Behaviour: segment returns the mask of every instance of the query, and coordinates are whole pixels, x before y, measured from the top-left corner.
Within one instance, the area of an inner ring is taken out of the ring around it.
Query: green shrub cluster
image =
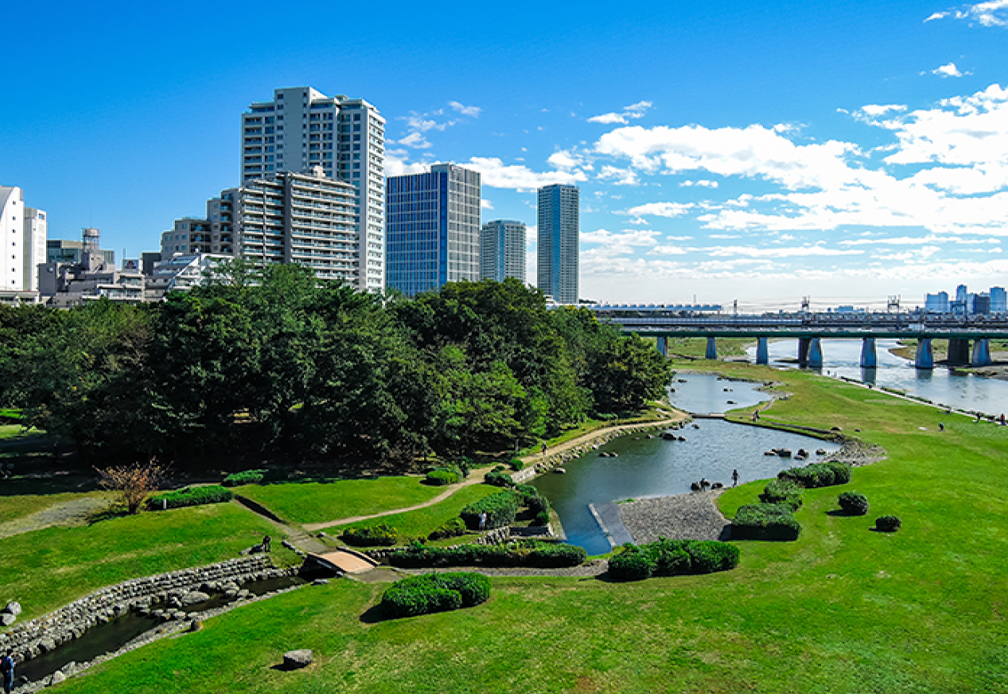
[[[406,568],[465,566],[509,567],[524,566],[547,568],[575,566],[584,562],[588,555],[583,548],[567,544],[530,540],[523,540],[500,545],[465,544],[449,547],[431,547],[417,543],[389,554],[388,560],[394,566]]]
[[[348,544],[355,546],[371,547],[378,546],[390,546],[395,545],[398,539],[398,533],[396,529],[383,523],[372,526],[350,528],[341,533],[341,539]]]
[[[866,515],[869,509],[869,502],[866,496],[856,491],[849,491],[841,493],[838,497],[838,503],[845,514],[850,515]]]
[[[384,592],[380,606],[388,617],[405,617],[474,606],[486,601],[490,594],[490,579],[480,574],[461,572],[428,574],[406,578],[396,582]]]
[[[525,463],[520,458],[514,457],[510,462],[510,466],[513,471],[519,471],[524,469]]]
[[[803,467],[791,468],[778,473],[778,480],[789,480],[804,488],[816,488],[849,483],[852,473],[850,465],[835,461],[820,463],[812,463]]]
[[[797,510],[802,504],[801,492],[802,490],[792,479],[773,479],[766,485],[763,493],[759,495],[760,501],[769,504],[783,504],[788,506],[793,510]]]
[[[894,515],[885,515],[877,518],[875,522],[875,529],[882,532],[895,532],[901,528],[901,519]]]
[[[512,490],[505,490],[485,497],[463,508],[459,516],[470,530],[479,530],[479,517],[481,512],[486,512],[487,516],[486,523],[486,528],[491,529],[510,525],[515,519],[518,508],[518,497]]]
[[[501,471],[491,471],[484,476],[484,482],[490,485],[505,488],[513,487],[515,484],[510,475]]]
[[[222,484],[227,487],[241,486],[243,485],[260,483],[265,479],[267,470],[263,469],[252,469],[230,474],[223,480]]]
[[[466,531],[466,525],[460,517],[455,517],[440,526],[429,534],[428,539],[433,541],[448,538],[462,536]]]
[[[443,486],[456,483],[460,478],[459,473],[447,468],[436,468],[426,474],[425,482],[437,486]]]
[[[640,580],[653,576],[668,576],[690,574],[702,574],[730,570],[738,565],[740,550],[734,545],[715,541],[673,540],[661,538],[656,542],[643,545],[625,544],[623,552],[609,559],[608,574],[611,579],[625,581]]]
[[[153,510],[160,510],[164,508],[179,508],[206,504],[228,502],[233,498],[233,491],[220,485],[209,485],[205,486],[190,487],[149,497],[148,507]]]
[[[732,522],[731,531],[732,539],[779,540],[797,540],[802,528],[794,517],[792,509],[788,505],[760,503],[741,506]]]

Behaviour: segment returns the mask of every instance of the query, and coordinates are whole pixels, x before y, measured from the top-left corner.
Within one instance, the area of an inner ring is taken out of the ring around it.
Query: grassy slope
[[[305,589],[210,620],[205,631],[145,647],[64,685],[64,691],[439,692],[502,691],[525,692],[605,691],[918,692],[1008,691],[1008,629],[1003,616],[1008,589],[1005,497],[1008,486],[1002,463],[1008,450],[1008,428],[980,424],[854,386],[820,381],[807,374],[772,373],[794,397],[776,404],[764,418],[818,426],[840,426],[888,449],[890,460],[856,470],[853,482],[845,487],[808,491],[798,516],[805,530],[795,543],[740,542],[743,562],[734,572],[708,576],[653,579],[632,585],[559,578],[495,579],[491,602],[470,610],[374,624],[360,618],[380,598],[381,585],[341,582]],[[873,505],[868,517],[827,516],[844,488],[866,493]],[[303,672],[285,673],[271,669],[285,649],[314,648],[318,662]],[[902,516],[905,528],[892,536],[869,531],[874,516],[890,512]],[[721,503],[727,512],[755,498],[762,485],[752,484],[725,493]],[[758,368],[739,369],[759,378],[772,375]]]
[[[425,502],[443,492],[446,488],[421,484],[422,477],[410,476],[350,479],[325,482],[255,485],[237,487],[234,491],[250,498],[267,507],[281,518],[298,523],[312,523],[380,512],[389,509],[407,507]]]
[[[52,610],[100,587],[136,577],[234,558],[241,549],[256,543],[267,533],[276,534],[276,527],[234,503],[172,510],[111,519],[82,527],[54,527],[0,539],[0,604],[10,600],[19,600],[25,612],[22,619],[29,619]],[[287,553],[276,542],[278,554]]]

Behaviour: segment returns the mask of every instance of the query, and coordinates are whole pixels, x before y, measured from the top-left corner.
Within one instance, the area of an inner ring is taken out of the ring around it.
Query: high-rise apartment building
[[[480,277],[480,238],[481,182],[480,173],[452,164],[436,164],[426,173],[389,177],[387,181],[386,201],[387,286],[409,296],[438,288],[447,282],[462,280],[478,281]]]
[[[558,303],[577,304],[579,288],[579,189],[575,186],[556,184],[538,189],[538,238],[537,261],[537,286],[546,295]]]
[[[299,263],[311,267],[319,279],[342,280],[353,285],[357,283],[359,263],[356,225],[353,218],[357,190],[346,182],[327,177],[320,166],[315,166],[310,173],[277,172],[272,178],[253,180],[241,188],[222,191],[221,196],[207,201],[208,219],[186,218],[176,220],[172,229],[162,233],[161,260],[166,261],[176,255],[212,254],[233,255],[259,265],[283,262]]]
[[[241,179],[243,188],[255,180],[272,178],[282,172],[306,172],[319,165],[329,178],[345,181],[354,187],[352,218],[356,236],[357,270],[353,282],[362,290],[381,291],[385,284],[384,213],[384,132],[385,120],[374,106],[363,99],[351,99],[343,95],[329,97],[310,87],[275,89],[273,101],[252,103],[242,117],[242,138]]]
[[[1000,314],[1008,312],[1008,295],[1003,287],[995,286],[990,288],[990,312]]]
[[[526,225],[522,222],[510,220],[496,220],[485,223],[482,228],[480,249],[482,278],[502,281],[507,277],[514,277],[524,282],[526,261],[525,255],[526,237]]]
[[[0,187],[0,290],[24,291],[24,229],[23,225],[24,213],[23,193],[21,188],[15,187]]]
[[[38,291],[38,266],[47,262],[47,216],[45,211],[34,208],[28,207],[24,209],[23,226],[23,289],[27,291]]]

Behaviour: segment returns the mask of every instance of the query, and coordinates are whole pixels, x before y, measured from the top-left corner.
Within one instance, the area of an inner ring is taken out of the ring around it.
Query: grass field
[[[102,665],[60,686],[66,692],[432,692],[796,692],[1008,692],[1008,534],[1007,429],[812,374],[719,363],[715,366],[736,376],[778,381],[790,396],[762,414],[765,422],[833,428],[886,447],[889,459],[855,471],[851,484],[804,492],[804,505],[796,514],[804,529],[795,543],[740,541],[741,563],[734,571],[712,575],[653,579],[628,585],[572,578],[494,578],[490,602],[457,612],[381,622],[372,618],[384,585],[345,581],[309,587],[208,620],[204,631],[154,644]],[[839,491],[860,490],[872,503],[868,516],[833,516]],[[274,670],[286,649],[313,648],[317,662],[303,671]],[[719,501],[726,514],[755,499],[763,484],[753,483],[726,492]],[[23,567],[42,560],[56,576],[77,550],[62,544],[47,555],[16,560]],[[153,537],[121,538],[110,524],[105,541],[123,549],[136,543],[139,553],[158,551]],[[874,517],[890,512],[903,518],[903,529],[892,535],[870,531]],[[18,578],[16,570],[0,567],[0,587]],[[27,548],[0,543],[4,558]],[[198,541],[199,531],[180,526],[176,531]],[[87,539],[88,552],[97,551],[97,540]]]

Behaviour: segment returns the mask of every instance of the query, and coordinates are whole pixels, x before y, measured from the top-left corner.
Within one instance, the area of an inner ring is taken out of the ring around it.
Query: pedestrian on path
[[[738,481],[740,477],[739,473],[737,469],[734,469],[732,474],[733,486],[733,487],[737,486]]]
[[[271,537],[267,534],[263,539],[262,544],[263,552],[267,553],[271,553]]]
[[[547,448],[547,445],[544,441],[541,446],[542,454],[544,456],[545,456]]]
[[[2,676],[3,685],[5,694],[10,694],[13,688],[14,676],[14,669],[15,665],[14,661],[9,653],[5,653],[0,659],[0,673]]]

